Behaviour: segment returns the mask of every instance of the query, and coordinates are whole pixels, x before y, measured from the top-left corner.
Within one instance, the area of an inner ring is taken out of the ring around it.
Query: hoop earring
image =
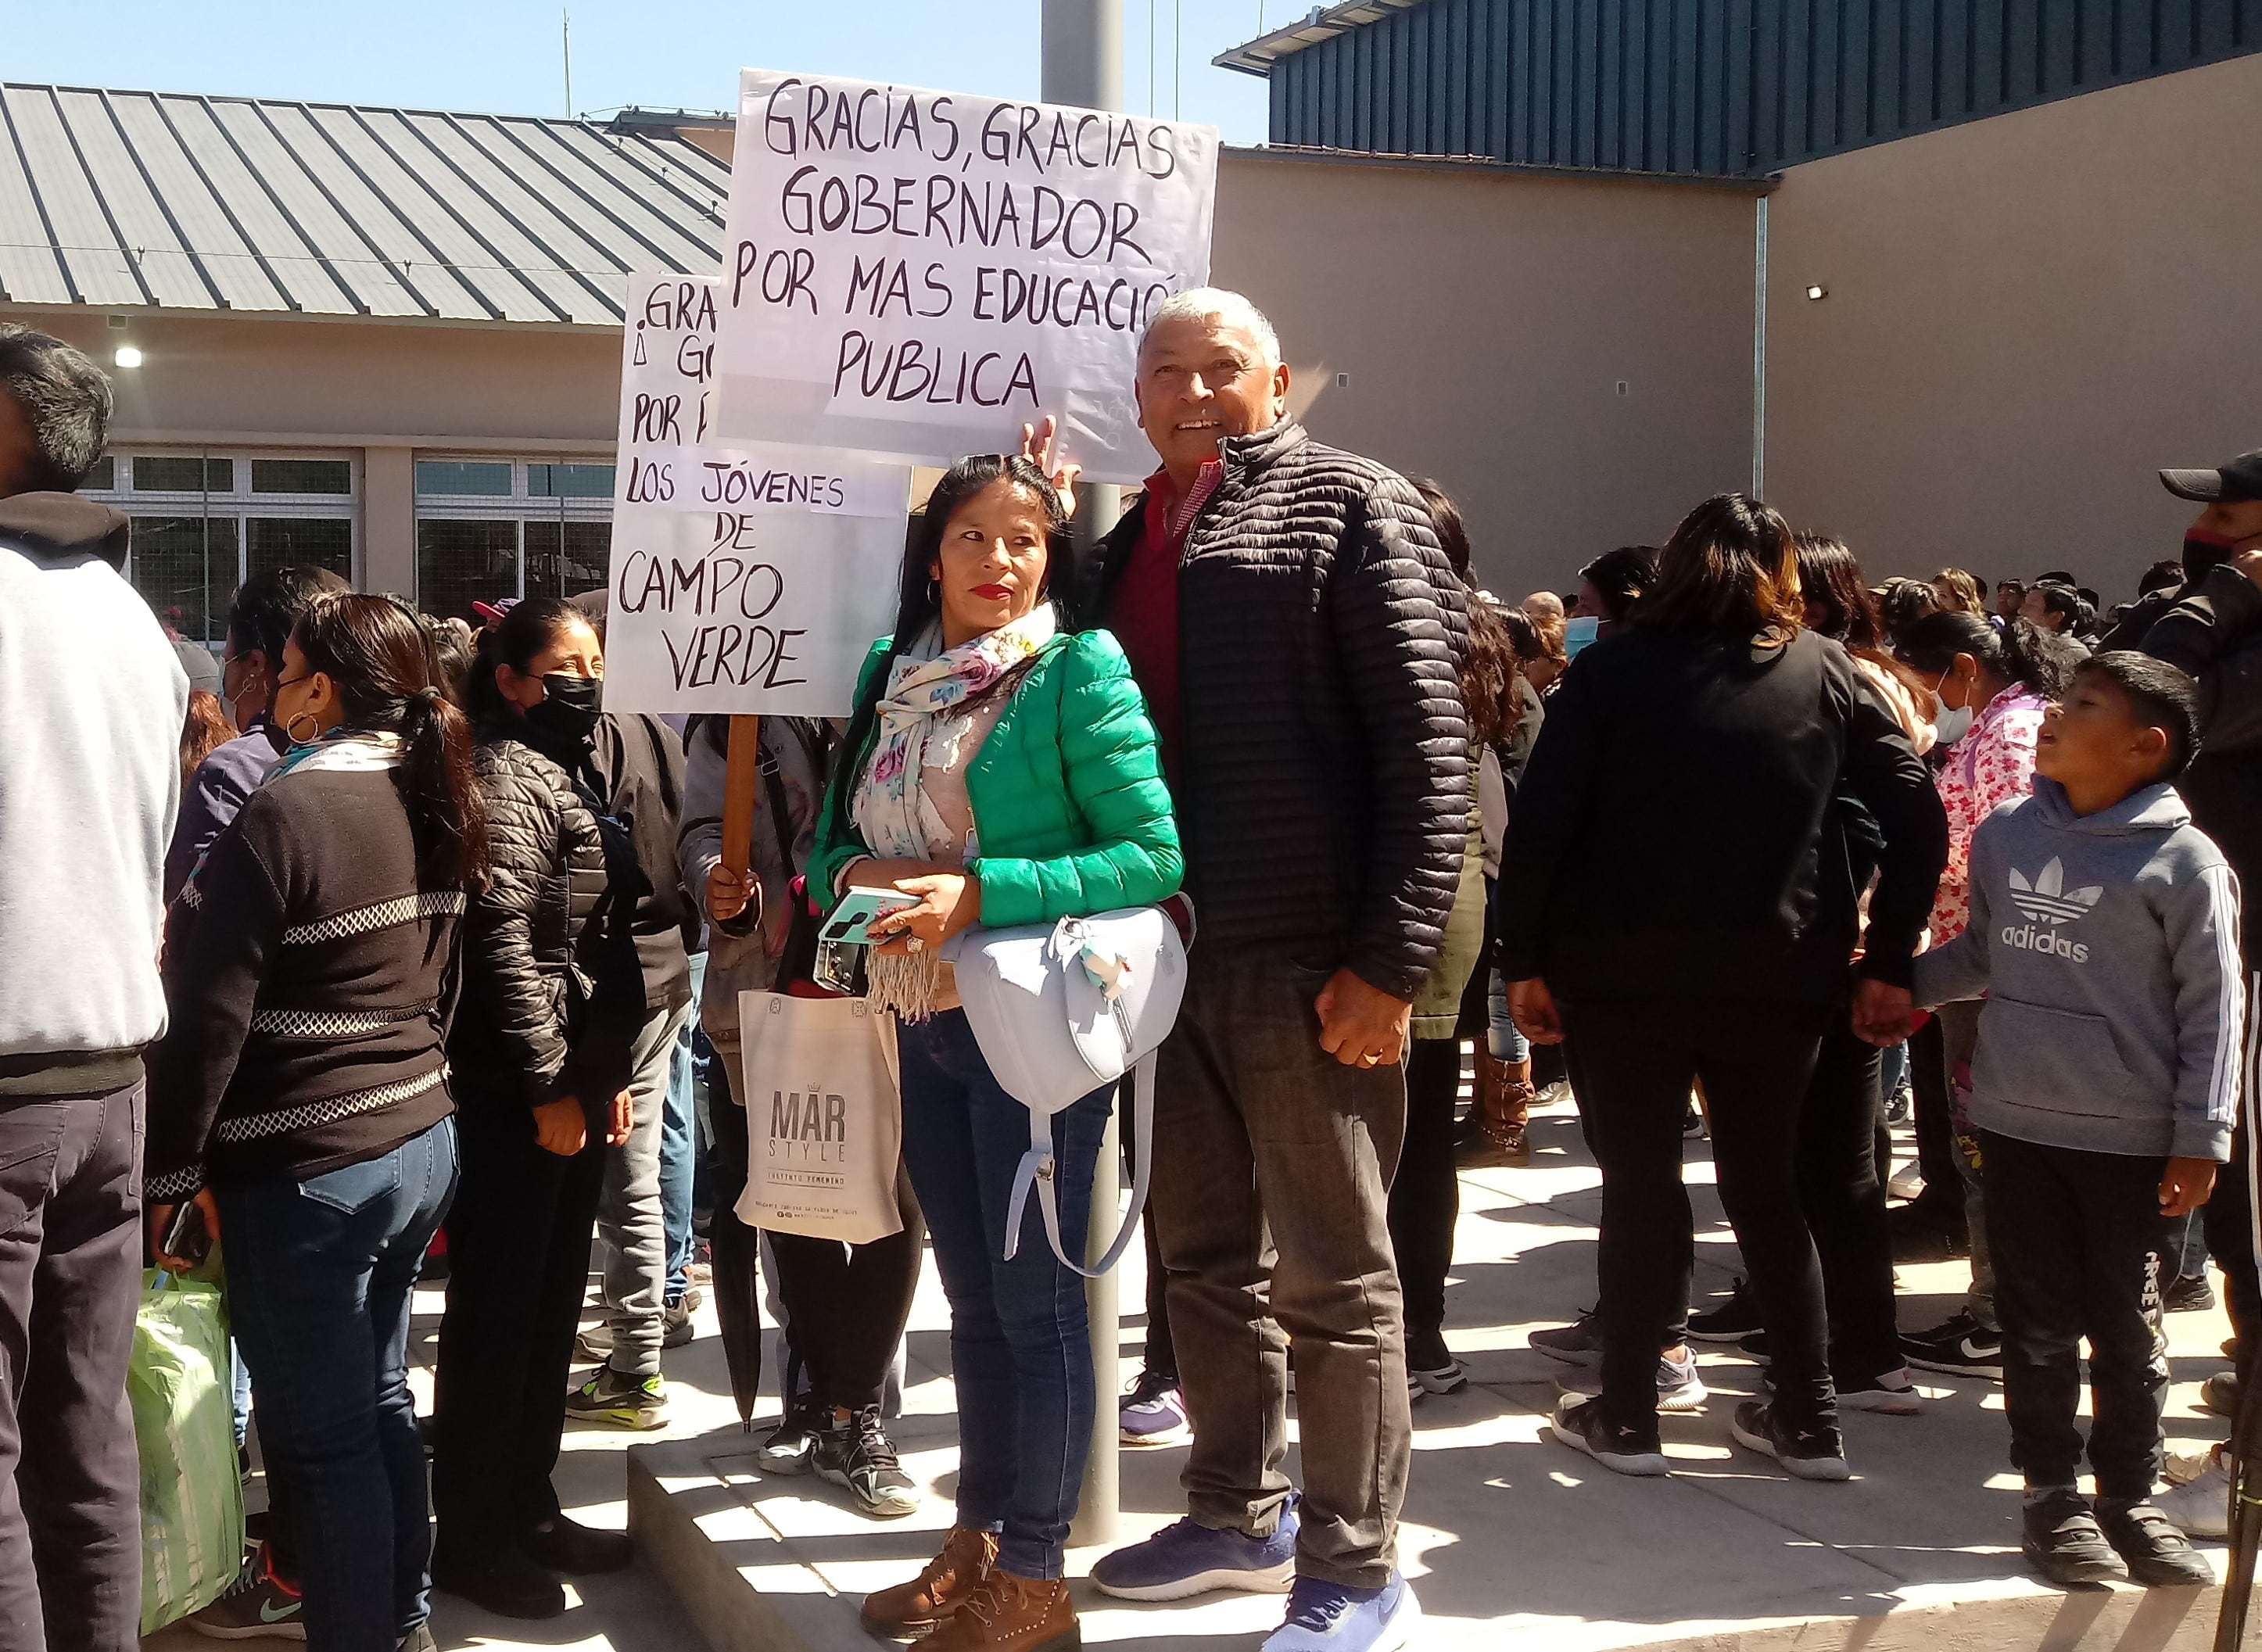
[[[940,591],[939,581],[930,579],[926,585],[926,600],[930,608],[940,608]]]
[[[299,718],[313,718],[312,711],[303,711],[296,714],[284,723],[285,735],[296,744],[307,744],[321,734],[321,731],[318,722],[313,733],[304,737],[295,734],[295,725]]]

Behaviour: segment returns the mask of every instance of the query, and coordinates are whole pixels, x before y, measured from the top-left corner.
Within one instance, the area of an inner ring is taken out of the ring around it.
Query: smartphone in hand
[[[825,920],[819,932],[820,943],[836,945],[868,945],[872,942],[869,926],[881,916],[918,905],[920,897],[891,889],[852,885]]]

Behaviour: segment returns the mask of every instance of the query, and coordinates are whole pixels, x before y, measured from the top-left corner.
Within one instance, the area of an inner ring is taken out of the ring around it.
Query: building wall
[[[1561,0],[1424,0],[1282,57],[1270,72],[1271,142],[1396,154],[1480,155],[1506,161],[1689,173],[1764,174],[1784,165],[2086,91],[2097,87],[2262,49],[2262,30],[2248,0],[2156,0],[2143,5],[2095,0],[1635,0],[1565,5]]]
[[[1749,487],[1755,196],[1749,189],[1553,176],[1497,169],[1315,160],[1236,151],[1222,157],[1212,279],[1245,292],[1273,318],[1292,368],[1292,401],[1319,436],[1440,481],[1466,510],[1480,579],[1503,594],[1566,586],[1578,565],[1620,542],[1658,542],[1692,503],[1713,491]]]
[[[1770,201],[1766,473],[1769,496],[1800,522],[1840,531],[1877,574],[1964,565],[1991,579],[2069,566],[2111,602],[2129,597],[2143,566],[2174,552],[2194,508],[2166,495],[2153,473],[2161,465],[2208,465],[2262,444],[2254,387],[2262,381],[2262,279],[2250,205],[2262,153],[2262,59],[2247,57],[1792,168]]]
[[[362,458],[362,581],[370,588],[407,593],[414,588],[414,455],[419,451],[534,455],[609,455],[616,433],[620,337],[617,328],[479,326],[129,312],[124,328],[110,327],[107,311],[0,306],[0,318],[42,328],[87,350],[106,366],[123,344],[144,352],[139,368],[112,370],[117,400],[112,444],[358,451]]]

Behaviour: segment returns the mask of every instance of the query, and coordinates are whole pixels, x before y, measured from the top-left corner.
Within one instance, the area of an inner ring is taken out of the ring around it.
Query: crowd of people
[[[2162,480],[2203,508],[2178,558],[2110,612],[2070,576],[1869,581],[1852,549],[1731,493],[1512,607],[1479,590],[1466,526],[1444,491],[1315,440],[1291,414],[1279,341],[1245,298],[1202,288],[1157,306],[1140,338],[1135,398],[1159,465],[1127,512],[1080,555],[1051,429],[947,470],[908,526],[895,626],[873,644],[846,720],[763,718],[751,841],[729,845],[725,725],[605,708],[603,596],[496,604],[476,631],[305,568],[264,570],[234,594],[217,677],[203,689],[125,579],[126,519],[75,492],[104,449],[109,387],[78,351],[24,328],[0,337],[0,1349],[16,1379],[0,1392],[0,1647],[126,1648],[138,1627],[137,1478],[125,1381],[142,1266],[201,1267],[217,1245],[270,1497],[241,1576],[192,1625],[357,1652],[429,1647],[433,1587],[520,1619],[563,1612],[561,1577],[630,1565],[629,1539],[572,1520],[551,1484],[566,1421],[657,1428],[699,1289],[771,1284],[787,1353],[763,1470],[823,1477],[876,1519],[920,1506],[887,1428],[898,1352],[928,1247],[947,1299],[960,1437],[955,1523],[930,1564],[862,1603],[872,1631],[955,1652],[1055,1652],[1079,1642],[1063,1564],[1097,1413],[1083,1280],[1018,1194],[1030,1116],[968,1012],[953,961],[969,934],[1158,906],[1188,940],[1185,991],[1155,1081],[1145,1365],[1116,1415],[1126,1444],[1186,1443],[1185,1518],[1095,1564],[1099,1591],[1138,1601],[1241,1589],[1288,1597],[1267,1652],[1390,1652],[1420,1618],[1396,1552],[1416,1401],[1466,1385],[1447,1325],[1459,1172],[1527,1165],[1531,1108],[1567,1094],[1603,1179],[1596,1307],[1530,1340],[1567,1367],[1552,1437],[1619,1474],[1667,1474],[1657,1418],[1706,1399],[1690,1340],[1739,1340],[1767,1363],[1766,1396],[1734,1406],[1731,1438],[1805,1480],[1848,1478],[1841,1411],[1921,1410],[1911,1367],[2001,1378],[2026,1555],[2050,1580],[2185,1583],[2210,1575],[2186,1538],[2224,1530],[2230,1466],[2217,1454],[2163,1494],[2164,1309],[2194,1302],[2215,1259],[2238,1334],[2207,1403],[2233,1412],[2262,1331],[2244,1116],[2242,896],[2262,864],[2262,452]],[[815,925],[850,889],[892,891],[857,962],[900,1072],[902,1231],[859,1245],[749,1227],[743,991],[820,992]],[[1745,1275],[1726,1302],[1693,1302],[1695,1223],[1681,1167],[1689,1132],[1705,1132]],[[1052,1117],[1050,1176],[1063,1230],[1083,1234],[1116,1086],[1101,1085]],[[1969,1257],[1970,1297],[1944,1325],[1899,1330],[1894,1263]],[[407,1380],[413,1288],[445,1278],[432,1416],[419,1421]],[[1913,1092],[1918,1164],[1893,1176],[1886,1122]],[[1292,1363],[1301,1475],[1286,1470]],[[2095,1425],[2078,1429],[2085,1338]]]

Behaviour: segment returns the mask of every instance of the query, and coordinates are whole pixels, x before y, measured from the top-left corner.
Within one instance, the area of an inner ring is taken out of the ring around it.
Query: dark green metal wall
[[[2262,49],[2262,0],[1428,0],[1283,58],[1271,70],[1271,141],[1379,153],[1476,155],[1509,162],[1688,174],[1761,175],[1804,160]]]

